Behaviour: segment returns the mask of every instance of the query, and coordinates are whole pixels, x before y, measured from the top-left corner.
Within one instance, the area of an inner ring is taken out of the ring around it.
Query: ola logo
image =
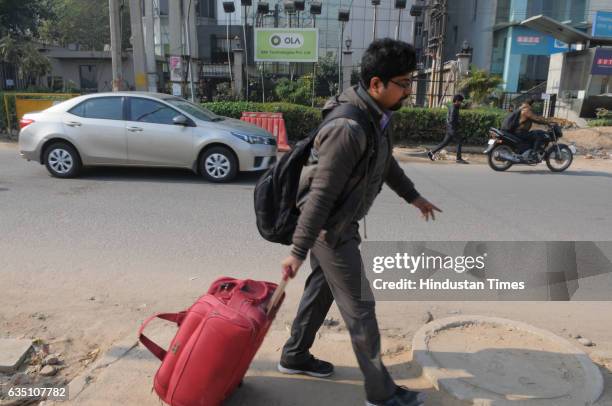
[[[271,37],[271,42],[273,46],[277,46],[281,44],[281,37],[277,35],[275,35]]]

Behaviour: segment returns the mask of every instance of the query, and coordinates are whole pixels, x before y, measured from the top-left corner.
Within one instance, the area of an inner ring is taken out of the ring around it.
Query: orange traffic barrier
[[[291,150],[291,148],[288,143],[288,139],[284,119],[281,113],[253,112],[242,112],[241,120],[258,126],[272,133],[277,138],[277,150],[283,152]]]

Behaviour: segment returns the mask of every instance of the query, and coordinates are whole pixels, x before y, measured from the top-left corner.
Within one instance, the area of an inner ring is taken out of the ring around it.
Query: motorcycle
[[[557,142],[563,136],[561,127],[555,124],[549,124],[546,133],[546,139],[543,139],[536,154],[532,154],[533,142],[524,140],[512,133],[495,128],[490,128],[489,135],[488,146],[484,153],[488,155],[488,162],[490,167],[496,171],[505,171],[515,164],[521,164],[533,166],[545,161],[549,169],[554,172],[563,172],[571,165],[576,149],[574,145],[568,145]]]

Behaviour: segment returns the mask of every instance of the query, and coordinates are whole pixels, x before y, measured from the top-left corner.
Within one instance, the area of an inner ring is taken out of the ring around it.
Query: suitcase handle
[[[290,268],[288,267],[283,269],[282,274],[283,274],[282,279],[278,286],[275,290],[271,299],[267,306],[266,311],[268,315],[274,310],[282,298],[288,282],[292,273]]]
[[[139,330],[139,341],[152,353],[161,361],[165,358],[167,351],[163,349],[143,334],[143,332],[146,327],[153,319],[158,318],[173,322],[180,326],[185,317],[186,312],[180,312],[178,313],[159,313],[152,316],[146,319],[141,326]]]

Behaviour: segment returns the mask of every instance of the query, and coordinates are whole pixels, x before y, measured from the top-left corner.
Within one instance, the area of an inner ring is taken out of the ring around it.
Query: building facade
[[[551,54],[568,51],[568,45],[520,25],[520,21],[541,14],[581,30],[589,32],[596,10],[608,11],[612,10],[612,2],[608,0],[454,0],[447,1],[443,59],[447,61],[454,60],[466,40],[472,50],[472,63],[478,68],[487,70],[504,78],[504,91],[515,92],[525,91],[539,85],[547,80]],[[431,66],[431,60],[426,53],[431,40],[432,28],[430,25],[431,11],[441,0],[417,0],[416,5],[422,8],[421,16],[415,17],[415,40],[421,52],[420,62],[426,67]]]
[[[268,1],[269,13],[257,17],[257,1],[245,9],[238,0],[234,0],[234,12],[227,14],[224,10],[223,0],[183,0],[183,18],[188,18],[195,27],[195,39],[192,37],[192,53],[196,42],[197,56],[204,64],[227,64],[227,50],[236,46],[237,36],[240,42],[239,46],[244,46],[243,24],[246,16],[247,29],[246,38],[249,65],[253,65],[253,26],[263,27],[296,28],[300,27],[309,28],[314,26],[319,29],[319,56],[337,58],[339,49],[345,49],[348,43],[353,54],[352,60],[357,64],[373,38],[394,37],[412,43],[414,39],[414,20],[408,12],[414,0],[408,0],[404,10],[396,9],[396,0],[382,0],[378,6],[374,6],[371,0],[331,0],[322,3],[322,13],[313,17],[309,12],[311,1],[305,2],[305,11],[290,14],[286,12],[283,1]],[[187,54],[183,32],[183,50],[171,50],[170,42],[169,0],[154,0],[156,54],[161,55]],[[351,15],[342,35],[342,24],[338,19],[339,9],[348,9]],[[376,13],[376,24],[374,18]]]

